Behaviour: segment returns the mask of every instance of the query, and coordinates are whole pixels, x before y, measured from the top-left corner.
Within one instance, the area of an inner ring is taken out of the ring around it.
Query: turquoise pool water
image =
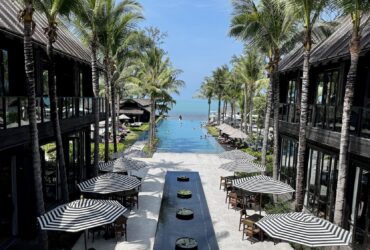
[[[160,141],[156,152],[175,152],[184,153],[188,152],[199,153],[217,153],[225,151],[212,136],[207,135],[207,131],[206,128],[201,127],[201,120],[180,120],[173,118],[169,118],[164,120],[159,124],[158,129],[157,136]]]

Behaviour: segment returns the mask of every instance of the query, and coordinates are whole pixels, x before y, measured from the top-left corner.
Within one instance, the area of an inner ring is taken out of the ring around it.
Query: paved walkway
[[[219,176],[231,174],[219,168],[220,165],[228,160],[222,160],[215,155],[210,154],[166,153],[155,153],[152,159],[140,159],[147,161],[151,166],[147,169],[145,169],[142,190],[139,195],[139,209],[131,211],[128,222],[128,241],[119,241],[117,244],[115,239],[104,240],[101,236],[93,243],[88,239],[88,247],[93,247],[97,250],[118,250],[122,249],[129,250],[152,249],[153,247],[160,207],[164,182],[165,173],[169,170],[198,171],[202,180],[203,186],[219,246],[220,250],[246,249],[262,250],[265,249],[273,249],[288,250],[292,249],[288,243],[280,243],[275,245],[271,242],[264,242],[252,244],[246,240],[242,241],[242,233],[238,231],[239,212],[227,208],[227,204],[225,204],[225,193],[219,189]],[[82,236],[73,249],[75,250],[84,249],[83,240]],[[250,215],[253,211],[248,211]]]

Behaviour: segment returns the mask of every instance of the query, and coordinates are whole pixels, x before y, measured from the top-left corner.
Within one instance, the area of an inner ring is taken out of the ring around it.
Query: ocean
[[[171,118],[175,118],[179,119],[180,114],[184,120],[186,120],[207,121],[208,109],[208,105],[207,100],[195,99],[191,99],[187,100],[176,100],[176,104],[169,113],[169,117]],[[217,100],[213,100],[211,104],[211,111],[216,112],[217,110],[218,105],[218,101]]]

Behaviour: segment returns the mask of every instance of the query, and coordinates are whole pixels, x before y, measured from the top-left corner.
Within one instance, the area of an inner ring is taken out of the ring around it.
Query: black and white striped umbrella
[[[248,191],[248,192],[270,194],[282,194],[295,192],[295,191],[291,186],[287,184],[264,175],[258,175],[256,176],[248,177],[235,179],[232,182],[233,187],[239,188]]]
[[[229,171],[236,172],[253,173],[260,172],[264,172],[265,170],[265,166],[253,162],[247,159],[239,159],[234,161],[222,164],[220,167],[221,168]]]
[[[147,165],[146,163],[142,161],[136,160],[129,158],[122,157],[113,161],[109,161],[105,163],[99,163],[99,169],[100,171],[111,172],[124,172],[132,170],[139,170],[148,166]]]
[[[48,230],[72,232],[77,232],[91,228],[108,224],[114,222],[118,217],[124,213],[127,209],[121,205],[118,201],[112,200],[80,199],[82,200],[76,200],[58,207],[37,218],[38,221],[42,230]]]
[[[312,247],[336,246],[349,244],[352,236],[350,232],[339,227],[328,221],[309,214],[298,212],[282,214],[275,214],[267,215],[256,223],[258,227],[259,227],[271,237]]]
[[[219,154],[220,159],[221,158],[233,160],[242,159],[247,159],[251,161],[255,160],[257,159],[253,156],[247,153],[237,149],[236,150],[226,151]]]
[[[90,179],[81,183],[77,185],[81,192],[88,192],[93,193],[106,194],[125,191],[133,189],[137,187],[141,184],[140,180],[134,177],[115,173],[108,173],[103,175]]]

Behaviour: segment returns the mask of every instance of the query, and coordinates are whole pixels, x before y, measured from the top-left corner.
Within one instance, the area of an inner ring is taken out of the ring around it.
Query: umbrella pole
[[[260,193],[260,215],[261,217],[262,203],[262,193]]]
[[[85,250],[87,250],[87,245],[86,234],[86,230],[84,230],[84,240]]]

